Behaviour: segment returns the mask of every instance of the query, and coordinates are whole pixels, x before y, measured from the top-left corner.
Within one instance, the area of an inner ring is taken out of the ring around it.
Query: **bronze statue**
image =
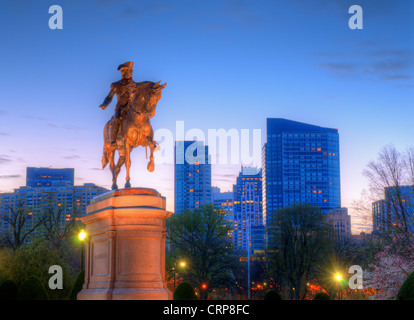
[[[151,173],[154,169],[154,158],[153,153],[158,144],[153,140],[153,130],[150,123],[150,119],[154,116],[157,103],[161,97],[162,90],[167,84],[160,85],[160,81],[156,83],[147,81],[137,83],[132,80],[132,71],[133,62],[126,62],[118,67],[122,75],[122,80],[111,84],[111,89],[100,108],[105,109],[110,103],[114,95],[117,94],[117,102],[114,115],[107,123],[104,128],[104,142],[102,162],[102,168],[105,168],[109,161],[112,177],[112,190],[118,189],[117,182],[117,177],[123,164],[125,164],[126,170],[126,181],[125,188],[131,188],[129,171],[131,165],[130,154],[131,150],[136,147],[141,146],[150,148],[150,161],[147,168]],[[118,151],[119,157],[117,164],[113,163],[116,149]]]

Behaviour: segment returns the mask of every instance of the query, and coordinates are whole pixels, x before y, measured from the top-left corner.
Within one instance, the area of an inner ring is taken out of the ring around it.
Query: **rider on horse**
[[[110,87],[110,91],[100,108],[104,110],[111,102],[114,95],[117,94],[117,103],[115,109],[115,113],[111,129],[110,136],[111,141],[110,143],[111,149],[116,150],[116,141],[119,129],[123,118],[127,110],[127,106],[131,104],[135,89],[137,84],[132,78],[133,67],[133,63],[134,62],[130,61],[120,65],[117,69],[121,71],[122,79],[119,81],[112,83]]]

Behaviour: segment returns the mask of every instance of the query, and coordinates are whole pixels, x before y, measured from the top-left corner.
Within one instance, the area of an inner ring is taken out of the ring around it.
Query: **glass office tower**
[[[175,148],[175,174],[174,178],[175,190],[175,213],[181,213],[187,209],[193,209],[200,208],[203,204],[212,204],[211,181],[211,164],[209,160],[208,147],[201,141],[176,141]]]
[[[340,181],[340,168],[339,135],[337,129],[326,128],[279,118],[267,118],[267,141],[264,145],[262,151],[263,187],[263,221],[265,225],[271,221],[273,212],[295,202],[316,204],[325,213],[341,206]]]

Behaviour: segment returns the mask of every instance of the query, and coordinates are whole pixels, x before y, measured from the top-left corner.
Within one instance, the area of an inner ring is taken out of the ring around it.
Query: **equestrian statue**
[[[104,142],[102,161],[102,167],[104,170],[108,163],[112,174],[112,190],[118,189],[117,182],[117,178],[122,166],[125,165],[126,171],[126,179],[125,188],[130,188],[130,171],[131,161],[130,154],[133,148],[141,146],[150,148],[150,160],[147,166],[148,171],[154,172],[154,151],[157,150],[157,144],[153,139],[153,130],[149,120],[154,116],[157,104],[161,97],[162,90],[167,84],[160,85],[160,81],[156,83],[148,81],[140,82],[136,82],[132,79],[133,65],[133,61],[128,61],[117,68],[121,71],[122,79],[111,84],[109,93],[100,107],[103,110],[110,104],[115,94],[117,95],[117,102],[114,115],[105,125],[103,134]],[[115,166],[115,151],[118,151],[118,161]]]

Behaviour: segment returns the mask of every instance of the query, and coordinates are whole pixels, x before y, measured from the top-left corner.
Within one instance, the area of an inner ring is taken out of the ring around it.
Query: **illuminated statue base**
[[[155,189],[137,188],[130,188],[111,191],[95,198],[87,208],[87,216],[80,219],[86,226],[87,238],[85,254],[85,280],[83,288],[76,298],[79,300],[172,300],[172,292],[168,290],[165,280],[165,221],[172,213],[165,210],[166,200]]]

